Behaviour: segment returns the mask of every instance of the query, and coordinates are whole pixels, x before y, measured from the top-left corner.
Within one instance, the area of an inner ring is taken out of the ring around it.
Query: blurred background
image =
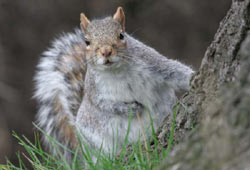
[[[202,58],[206,49],[211,42],[221,20],[222,20],[230,6],[232,0],[143,0],[80,0],[0,0],[0,163],[5,163],[5,157],[8,157],[15,165],[17,160],[16,152],[24,150],[17,144],[17,140],[12,135],[13,130],[19,135],[24,135],[32,140],[34,131],[32,123],[37,110],[36,102],[32,99],[33,89],[33,77],[40,53],[48,47],[51,41],[62,32],[69,32],[79,25],[79,16],[82,11],[91,19],[106,16],[114,13],[119,5],[124,8],[126,19],[126,31],[143,42],[155,48],[161,53],[171,58],[177,59],[198,69]]]

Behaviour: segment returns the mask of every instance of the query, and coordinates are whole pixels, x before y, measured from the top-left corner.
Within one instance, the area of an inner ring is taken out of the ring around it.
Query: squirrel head
[[[87,18],[84,13],[81,13],[80,19],[81,21],[80,25],[81,29],[84,33],[86,46],[86,56],[88,64],[96,68],[101,69],[105,69],[116,68],[122,65],[124,60],[122,55],[126,49],[125,21],[125,16],[122,8],[119,6],[116,12],[112,17],[107,17],[102,19],[98,19],[90,21]]]

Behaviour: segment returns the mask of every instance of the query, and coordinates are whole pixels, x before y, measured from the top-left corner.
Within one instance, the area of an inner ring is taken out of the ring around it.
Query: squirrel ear
[[[122,7],[118,7],[116,12],[113,17],[113,19],[117,21],[121,24],[123,32],[124,30],[125,32],[125,15],[123,11]]]
[[[90,22],[87,17],[86,17],[84,13],[81,13],[80,16],[80,22],[81,20],[80,26],[82,30],[82,31],[86,32],[87,26],[88,26]]]

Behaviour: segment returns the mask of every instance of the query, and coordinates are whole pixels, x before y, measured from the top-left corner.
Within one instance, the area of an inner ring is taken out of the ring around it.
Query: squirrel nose
[[[103,57],[107,58],[111,56],[112,52],[112,47],[110,46],[105,46],[101,48],[100,51]]]

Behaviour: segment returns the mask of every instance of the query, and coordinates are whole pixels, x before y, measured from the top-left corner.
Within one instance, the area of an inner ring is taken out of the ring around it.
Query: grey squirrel
[[[153,125],[156,129],[158,127],[166,115],[171,114],[173,107],[176,102],[175,90],[188,90],[190,78],[193,72],[191,68],[175,60],[169,59],[162,55],[152,48],[147,46],[134,38],[125,32],[125,16],[122,8],[119,7],[113,17],[108,17],[101,19],[96,19],[91,21],[82,13],[80,18],[81,22],[80,25],[81,29],[76,29],[74,33],[65,34],[58,39],[54,41],[53,46],[43,53],[37,68],[36,74],[34,78],[35,82],[35,97],[39,104],[39,109],[36,120],[39,126],[49,135],[67,147],[73,149],[77,147],[78,141],[76,133],[82,134],[90,146],[97,149],[102,147],[105,153],[111,153],[114,145],[114,135],[118,135],[117,147],[119,148],[124,140],[128,127],[129,114],[131,114],[131,124],[128,141],[133,142],[137,141],[140,135],[145,132],[150,133],[150,119],[149,112],[152,117]],[[63,149],[62,150],[66,158],[70,160],[71,155],[67,150]],[[50,146],[47,137],[44,137],[45,145]],[[52,152],[56,153],[56,150],[51,147]]]

